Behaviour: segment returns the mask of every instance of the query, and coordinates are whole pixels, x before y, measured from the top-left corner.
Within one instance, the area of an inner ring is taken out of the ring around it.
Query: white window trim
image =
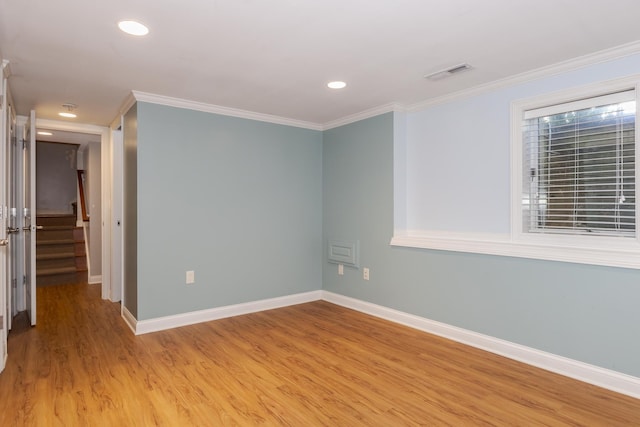
[[[582,240],[579,245],[564,241],[559,246],[547,241],[543,242],[532,239],[528,241],[519,241],[512,239],[509,234],[502,234],[409,230],[397,230],[389,245],[394,246],[482,254],[565,262],[636,269],[640,269],[640,245],[634,240],[621,245],[610,244],[605,247],[602,243],[596,242],[587,246]]]
[[[640,97],[640,75],[627,78],[624,78],[512,102],[511,110],[511,233],[478,233],[423,230],[395,230],[390,245],[397,246],[463,252],[567,262],[627,268],[640,269],[640,230],[638,218],[640,210],[636,218],[637,238],[575,236],[526,233],[522,231],[522,124],[524,111],[631,89],[635,90],[636,100]],[[636,162],[636,177],[640,180],[640,162]],[[640,181],[636,186],[636,201],[640,192]],[[636,123],[640,124],[640,112],[636,110]]]

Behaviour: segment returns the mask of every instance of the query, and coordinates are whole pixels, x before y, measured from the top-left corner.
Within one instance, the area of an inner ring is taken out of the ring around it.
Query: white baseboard
[[[121,311],[121,315],[125,321],[126,325],[127,324],[134,334],[136,334],[137,320],[124,305],[122,305]]]
[[[636,398],[640,398],[640,378],[635,377],[535,349],[471,331],[424,318],[374,304],[326,291],[321,291],[323,300],[426,332],[490,352],[556,373]]]
[[[88,284],[98,284],[102,283],[102,277],[101,275],[98,275],[94,276],[89,276],[88,279]]]
[[[137,335],[169,329],[229,317],[257,312],[272,309],[314,301],[321,299],[322,291],[312,291],[310,292],[275,298],[203,310],[175,315],[145,320],[137,321],[133,332]]]

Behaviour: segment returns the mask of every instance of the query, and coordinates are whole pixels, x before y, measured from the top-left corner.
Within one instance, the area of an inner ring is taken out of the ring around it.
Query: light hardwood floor
[[[101,300],[99,285],[62,285],[38,288],[39,325],[29,328],[24,315],[19,316],[9,339],[9,358],[5,371],[0,376],[0,426],[232,426],[274,425],[311,426],[500,425],[509,426],[567,425],[602,426],[640,426],[640,401],[506,359],[501,357],[327,303],[317,302],[232,318],[135,337],[119,316],[119,305]]]

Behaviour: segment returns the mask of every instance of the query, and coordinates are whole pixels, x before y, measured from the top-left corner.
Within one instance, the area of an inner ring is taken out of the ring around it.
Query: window
[[[636,238],[636,221],[635,172],[636,168],[635,131],[636,104],[634,91],[630,90],[562,104],[527,110],[523,112],[522,145],[522,232],[527,233],[562,234]]]
[[[448,134],[460,111],[471,113],[483,107],[502,114],[501,102],[510,103],[509,126],[510,165],[505,165],[499,149],[505,124],[498,115],[468,114],[464,119],[465,145],[474,149],[474,160],[491,170],[472,183],[474,190],[492,192],[478,204],[471,205],[468,215],[495,216],[503,212],[501,202],[509,204],[510,220],[505,231],[486,232],[452,228],[443,230],[405,227],[395,230],[391,245],[619,267],[640,270],[640,230],[636,205],[639,196],[635,178],[640,174],[639,154],[636,145],[637,98],[640,93],[640,74],[535,95],[538,86],[514,93],[489,94],[456,104],[454,108],[435,109],[427,116],[430,132],[425,129],[412,130],[413,153],[420,153],[423,140],[415,136],[429,135],[434,142],[441,138],[452,143],[457,142]],[[450,175],[437,175],[459,180],[458,175],[468,180],[477,178],[466,169],[453,168]],[[509,176],[510,195],[506,195],[494,178],[496,169],[498,178]],[[408,202],[409,192],[401,188],[407,200],[400,199],[400,209],[406,209],[406,222],[410,210],[415,208]],[[417,189],[432,182],[411,182],[417,175],[402,176],[400,182],[413,184]],[[407,147],[401,147],[400,163],[401,172],[407,172]],[[434,118],[447,118],[440,126]],[[411,166],[417,171],[422,164],[415,162]],[[514,99],[517,93],[524,94],[527,98]],[[435,178],[435,185],[448,187]],[[478,152],[491,154],[480,158]]]

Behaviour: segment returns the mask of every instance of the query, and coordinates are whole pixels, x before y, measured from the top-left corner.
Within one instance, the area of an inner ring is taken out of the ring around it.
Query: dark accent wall
[[[124,307],[137,319],[138,307],[137,248],[138,244],[137,237],[138,220],[137,215],[137,155],[138,133],[137,103],[124,115],[124,136],[123,177],[124,181],[123,208],[124,213],[123,228],[124,239],[123,258],[124,284],[123,301]]]

